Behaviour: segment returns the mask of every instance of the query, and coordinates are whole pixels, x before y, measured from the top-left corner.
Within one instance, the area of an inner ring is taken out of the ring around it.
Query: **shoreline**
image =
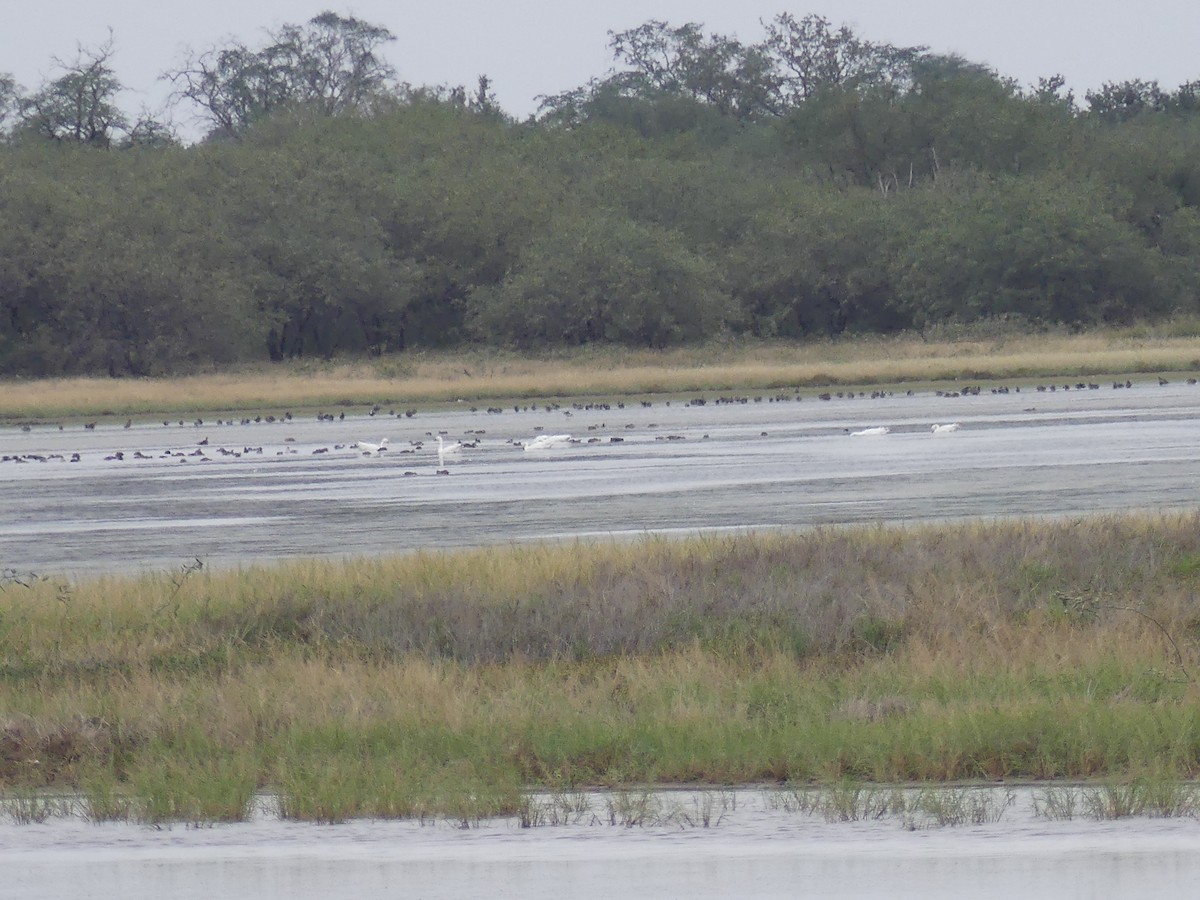
[[[239,821],[255,793],[271,788],[301,820],[484,816],[519,810],[523,793],[533,790],[727,788],[730,784],[853,785],[1092,787],[1158,785],[1167,799],[1200,776],[1200,612],[1194,603],[1200,570],[1200,528],[1191,509],[1173,513],[1102,513],[1086,517],[830,526],[781,531],[413,552],[400,557],[298,560],[229,570],[182,570],[0,584],[0,789],[10,801],[35,804],[47,789],[83,795],[93,818],[158,822]],[[518,374],[568,388],[580,367]],[[202,402],[187,381],[151,385]],[[388,392],[417,384],[415,374],[382,382]],[[1188,364],[1200,343],[1170,349]],[[429,382],[449,391],[466,381],[447,377]],[[848,373],[865,371],[862,357],[840,363]],[[712,372],[695,365],[682,378]]]
[[[1113,380],[1187,377],[1200,371],[1200,337],[1133,337],[1128,330],[1062,336],[1009,336],[995,339],[928,342],[907,336],[809,344],[746,343],[657,352],[612,348],[582,351],[573,357],[531,357],[496,351],[449,353],[419,352],[358,362],[300,362],[170,378],[114,379],[103,378],[9,379],[0,380],[0,423],[19,424],[94,417],[109,419],[144,418],[171,414],[369,408],[377,405],[438,407],[502,400],[639,397],[703,392],[790,391],[819,394],[823,388],[865,390],[882,387],[924,390],[970,385],[996,386],[1061,379]]]

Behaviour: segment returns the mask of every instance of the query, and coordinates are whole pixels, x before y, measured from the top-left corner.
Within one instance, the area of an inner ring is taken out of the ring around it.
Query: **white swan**
[[[444,459],[446,454],[453,454],[461,452],[463,448],[463,443],[456,441],[449,444],[445,443],[443,438],[440,434],[436,437],[438,444],[438,457],[439,467],[444,467]]]
[[[935,434],[951,433],[960,430],[961,426],[957,423],[950,423],[948,424],[934,424],[931,428],[931,432]]]
[[[359,441],[351,445],[354,448],[363,451],[365,455],[376,454],[387,449],[388,438],[383,437],[378,444],[367,442]]]
[[[573,439],[570,434],[556,434],[552,435],[540,435],[523,445],[524,451],[533,451],[544,450],[567,446],[571,444]]]
[[[890,434],[890,428],[886,426],[880,426],[851,432],[851,436],[880,436]]]

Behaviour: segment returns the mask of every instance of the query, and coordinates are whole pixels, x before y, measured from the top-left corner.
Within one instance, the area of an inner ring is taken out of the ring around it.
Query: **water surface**
[[[910,522],[962,517],[1065,515],[1134,509],[1190,508],[1200,500],[1200,385],[1143,383],[1131,388],[947,397],[932,394],[821,401],[810,396],[719,404],[711,394],[703,407],[679,401],[598,409],[525,409],[498,414],[456,407],[406,417],[386,415],[234,424],[105,425],[0,429],[0,455],[63,457],[40,462],[0,462],[0,565],[34,572],[89,572],[177,566],[198,557],[213,565],[312,555],[342,556],[547,539],[866,522]],[[568,447],[533,454],[519,446],[536,435],[567,432],[580,441]],[[478,445],[439,461],[433,436],[439,432]],[[347,445],[387,436],[390,451],[368,457]],[[883,424],[892,430],[884,437],[851,437],[847,432]],[[960,422],[957,433],[933,435],[932,423]]]
[[[1017,789],[1015,802],[996,823],[909,830],[900,818],[829,823],[819,816],[775,809],[760,790],[722,794],[710,828],[682,822],[652,827],[624,827],[583,819],[572,824],[522,829],[514,819],[489,820],[464,830],[451,823],[361,822],[329,826],[288,823],[267,816],[251,823],[198,828],[156,828],[129,824],[92,825],[78,820],[56,820],[43,825],[0,825],[0,858],[7,896],[31,898],[79,897],[130,900],[139,898],[286,897],[296,900],[326,900],[330,897],[383,898],[525,897],[544,898],[680,897],[956,898],[1194,897],[1200,886],[1200,825],[1193,818],[1047,821],[1033,816],[1033,789]],[[702,802],[688,795],[667,800],[694,814]]]

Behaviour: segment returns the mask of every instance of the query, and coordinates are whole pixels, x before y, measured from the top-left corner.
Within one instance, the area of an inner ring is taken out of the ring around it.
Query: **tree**
[[[123,87],[109,64],[114,50],[112,36],[94,51],[80,47],[76,60],[69,64],[56,59],[56,65],[64,71],[61,76],[46,84],[39,91],[19,101],[19,114],[24,127],[32,133],[52,140],[108,148],[118,133],[127,129],[127,121],[114,100]]]
[[[746,47],[735,39],[715,34],[705,39],[700,24],[690,23],[673,28],[663,21],[651,20],[636,28],[618,33],[610,32],[610,46],[616,60],[628,67],[610,79],[632,96],[686,96],[714,106],[721,114],[748,120],[764,113],[763,105],[771,87],[766,83],[769,67],[759,47]]]
[[[154,375],[247,358],[259,330],[242,259],[245,251],[223,225],[221,204],[200,197],[194,186],[208,182],[203,172],[193,172],[182,154],[92,153],[78,147],[50,147],[44,142],[30,142],[9,153],[0,169],[0,368],[7,372],[53,375],[93,372],[114,375]]]
[[[405,263],[410,278],[392,337],[392,347],[451,345],[463,341],[470,294],[478,288],[500,283],[534,231],[543,228],[552,199],[563,195],[565,188],[553,169],[554,160],[542,154],[548,144],[556,144],[557,133],[521,132],[490,116],[450,103],[426,100],[401,107],[389,116],[376,120],[380,127],[381,153],[392,167],[372,199],[392,252]]]
[[[1063,89],[1066,85],[1066,79],[1061,73],[1039,78],[1032,91],[1032,98],[1037,102],[1046,106],[1059,107],[1068,113],[1075,113],[1075,100],[1073,91],[1068,88],[1064,95]]]
[[[1170,98],[1170,106],[1171,110],[1182,115],[1193,115],[1200,111],[1200,80],[1192,80],[1181,85]]]
[[[219,198],[230,213],[227,227],[246,255],[243,279],[252,291],[263,323],[262,345],[271,360],[301,357],[328,357],[345,352],[363,353],[386,348],[389,306],[402,291],[404,264],[389,252],[373,194],[378,194],[383,180],[365,122],[340,123],[305,109],[277,115],[253,129],[242,142],[205,148],[221,173]]]
[[[896,47],[889,44],[878,44],[861,39],[844,25],[835,30],[823,16],[811,14],[798,20],[788,12],[777,16],[768,24],[765,45],[781,74],[778,80],[777,99],[779,113],[791,109],[825,91],[836,88],[865,89],[889,84],[902,88],[910,81],[912,67],[925,51],[926,46]]]
[[[856,331],[888,331],[908,326],[909,318],[895,307],[889,262],[905,228],[912,226],[895,214],[893,202],[864,190],[838,190],[828,186],[793,185],[763,200],[756,216],[729,251],[730,290],[745,311],[751,330],[759,336],[792,338],[825,337]]]
[[[535,98],[539,103],[534,122],[541,126],[574,128],[580,126],[588,119],[589,105],[600,84],[598,79],[592,78],[584,85],[551,95],[539,95]]]
[[[1162,112],[1167,110],[1170,104],[1170,98],[1159,87],[1157,81],[1146,81],[1135,79],[1117,83],[1108,82],[1103,85],[1100,91],[1086,93],[1085,98],[1088,104],[1090,114],[1106,122],[1112,123],[1126,121],[1147,112]]]
[[[282,57],[289,61],[298,102],[305,104],[314,104],[329,116],[349,111],[367,111],[375,97],[387,90],[394,77],[394,70],[378,53],[380,46],[396,39],[387,28],[326,11],[311,19],[305,27],[292,25],[283,27],[277,37]]]
[[[917,328],[953,319],[962,322],[1001,317],[1087,326],[1165,315],[1177,308],[1181,295],[1160,252],[1149,246],[1135,228],[1118,218],[1102,184],[1064,181],[1058,174],[1016,177],[960,175],[948,183],[902,195],[897,208],[910,224],[910,231],[893,262],[896,301]]]
[[[911,171],[936,179],[942,167],[954,167],[1014,174],[1046,166],[1070,153],[1073,121],[1070,109],[1056,93],[1061,85],[1044,80],[1038,92],[1028,96],[1022,93],[1014,80],[1001,77],[991,69],[955,56],[928,55],[914,65],[914,84],[900,105],[911,123],[911,146],[903,149]]]
[[[911,160],[908,150],[911,145],[911,120],[901,111],[899,91],[892,84],[861,87],[831,86],[791,109],[779,122],[778,129],[785,146],[790,153],[836,183],[847,183],[881,189],[885,194],[895,188]]]
[[[1080,160],[1080,167],[1088,166],[1109,185],[1119,217],[1140,229],[1149,241],[1157,244],[1164,223],[1181,207],[1200,207],[1200,161],[1194,151],[1200,136],[1200,118],[1183,115],[1142,115],[1126,121],[1088,129],[1087,155]]]
[[[741,124],[786,115],[825,92],[860,92],[886,90],[896,96],[910,84],[912,67],[925,51],[925,47],[901,47],[859,39],[846,25],[835,30],[825,18],[813,14],[798,20],[785,12],[768,24],[766,40],[750,45],[720,34],[704,35],[701,24],[689,23],[675,28],[662,20],[650,20],[634,29],[610,33],[610,49],[621,68],[604,79],[594,80],[580,88],[542,99],[541,121],[572,125],[627,106],[630,100],[656,104],[687,98]]]
[[[688,249],[678,236],[662,228],[637,223],[613,213],[595,210],[584,213],[567,212],[554,220],[544,232],[532,239],[505,280],[497,286],[477,289],[470,294],[472,331],[486,341],[508,341],[522,347],[562,344],[614,343],[659,348],[719,334],[734,312],[715,267]]]
[[[1044,82],[1041,94],[1024,95],[1013,80],[1001,77],[990,69],[955,56],[923,54],[911,61],[906,88],[890,81],[823,88],[799,104],[780,123],[781,134],[800,159],[819,164],[836,182],[845,180],[886,193],[938,178],[941,171],[956,167],[1013,173],[1059,166],[1077,150],[1081,131],[1068,103],[1057,95],[1057,86]]]
[[[143,111],[136,121],[129,127],[126,137],[121,143],[122,147],[130,148],[134,147],[141,148],[163,149],[182,146],[172,126],[161,121],[148,112]]]
[[[261,118],[288,107],[307,106],[327,115],[369,111],[376,100],[394,87],[394,69],[379,55],[380,46],[396,38],[386,28],[325,11],[302,26],[288,24],[271,34],[268,45],[256,51],[238,42],[188,58],[182,67],[163,75],[175,85],[175,99],[188,101],[200,109],[200,116],[208,122],[214,135],[235,137]]]
[[[699,23],[689,23],[675,28],[661,20],[651,20],[633,29],[610,33],[610,46],[616,61],[626,67],[601,80],[592,79],[586,86],[540,99],[539,115],[544,123],[575,125],[587,120],[616,121],[630,116],[630,109],[644,110],[656,104],[702,106],[732,120],[746,123],[769,113],[768,100],[771,93],[771,64],[759,46],[747,46],[732,38],[714,34],[706,38]]]

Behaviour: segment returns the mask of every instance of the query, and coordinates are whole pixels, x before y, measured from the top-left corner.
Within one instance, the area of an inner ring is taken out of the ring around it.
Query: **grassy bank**
[[[814,389],[839,385],[907,384],[917,386],[957,381],[1004,381],[1054,376],[1083,377],[1200,371],[1200,325],[1186,322],[1150,328],[1105,329],[1085,334],[987,334],[938,340],[907,336],[799,344],[735,343],[665,351],[581,348],[568,355],[529,357],[494,351],[446,353],[415,352],[361,363],[299,363],[167,379],[113,379],[81,378],[5,381],[0,395],[0,421],[23,421],[75,416],[133,416],[166,413],[223,412],[391,405],[440,404],[461,400],[637,395],[699,391]]]
[[[1200,608],[1200,515],[1157,518],[1108,517],[1068,522],[967,524],[905,529],[864,528],[622,544],[531,546],[340,562],[303,562],[232,572],[186,570],[150,577],[69,583],[9,576],[0,600],[0,786],[12,792],[47,786],[78,790],[94,818],[215,820],[242,817],[255,790],[275,790],[286,816],[324,821],[356,816],[472,816],[520,809],[528,786],[562,789],[587,784],[896,781],[934,782],[1000,778],[1189,778],[1200,774]]]

